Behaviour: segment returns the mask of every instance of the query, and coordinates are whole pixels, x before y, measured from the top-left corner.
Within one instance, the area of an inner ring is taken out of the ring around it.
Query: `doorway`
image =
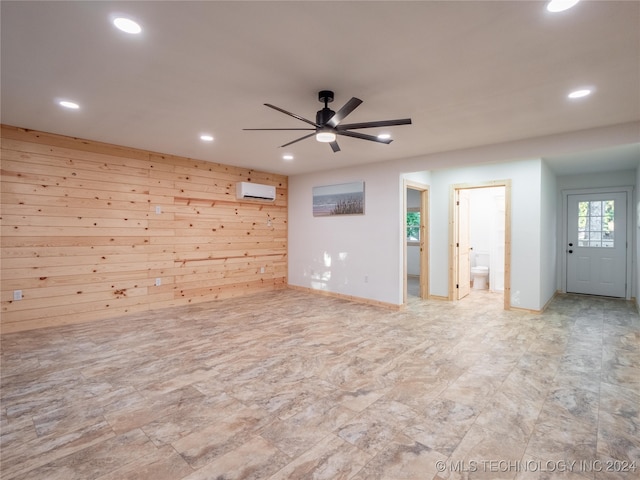
[[[474,293],[489,292],[500,294],[492,297],[503,303],[505,309],[510,309],[510,180],[502,180],[475,184],[453,185],[451,189],[450,216],[450,273],[449,300],[460,300]]]
[[[404,262],[403,303],[407,303],[408,297],[427,299],[429,294],[428,276],[428,187],[424,184],[404,179],[404,224],[403,233],[404,237],[403,248]]]
[[[588,191],[563,191],[565,228],[564,236],[566,247],[564,251],[565,292],[574,293],[625,298],[631,297],[627,287],[630,283],[628,228],[631,214],[629,206],[630,188],[600,189]]]

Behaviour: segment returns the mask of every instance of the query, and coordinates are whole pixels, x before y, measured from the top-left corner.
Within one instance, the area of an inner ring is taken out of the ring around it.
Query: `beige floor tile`
[[[447,457],[419,443],[404,435],[400,434],[393,439],[384,450],[379,453],[355,476],[353,480],[365,480],[388,479],[401,480],[432,479],[438,471],[438,462],[445,462]]]
[[[449,458],[448,463],[449,468],[438,474],[444,478],[457,479],[463,479],[469,477],[475,479],[488,479],[492,480],[507,479],[513,479],[516,473],[515,466],[521,460],[526,447],[526,441],[519,441],[512,439],[505,440],[505,438],[479,425],[473,425],[466,434]],[[454,469],[452,465],[463,465],[465,471]]]
[[[1,478],[6,479],[214,479],[413,479],[496,478],[586,480],[635,480],[634,473],[620,471],[515,469],[516,462],[640,462],[640,318],[632,304],[618,300],[559,294],[543,314],[503,310],[502,296],[479,291],[458,302],[410,300],[402,312],[291,290],[253,296],[137,314],[103,321],[1,336],[0,388]],[[473,459],[476,471],[467,469]]]
[[[298,457],[275,474],[269,480],[311,479],[318,480],[344,480],[352,478],[354,474],[361,470],[364,465],[370,460],[371,456],[345,441],[333,435],[328,435],[312,448]]]
[[[255,436],[240,446],[218,457],[195,472],[185,477],[185,480],[208,480],[213,479],[236,480],[261,480],[267,478],[279,470],[291,460],[291,459],[261,437]]]
[[[269,420],[267,413],[258,408],[245,406],[236,401],[221,408],[209,422],[206,426],[176,440],[171,444],[182,456],[189,465],[196,469],[201,467],[232,450],[239,447],[255,436],[256,432],[266,424]]]
[[[107,474],[99,477],[95,480],[137,480],[141,479],[164,480],[179,480],[192,473],[193,469],[189,466],[179,454],[169,446],[165,446],[156,450],[145,456],[141,455],[132,462]]]

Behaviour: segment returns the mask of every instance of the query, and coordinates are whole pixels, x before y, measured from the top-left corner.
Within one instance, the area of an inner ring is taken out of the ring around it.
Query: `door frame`
[[[449,290],[448,300],[453,301],[455,297],[456,284],[459,284],[458,279],[458,257],[456,244],[458,243],[457,234],[458,230],[456,210],[456,201],[459,189],[460,190],[495,187],[504,187],[505,191],[505,235],[504,242],[505,246],[504,257],[504,310],[511,310],[511,274],[510,270],[511,262],[511,179],[450,185],[449,216]]]
[[[471,252],[472,248],[470,242],[470,223],[471,189],[456,189],[454,213],[456,225],[455,228],[456,265],[455,270],[457,276],[455,288],[453,295],[454,300],[460,300],[471,293]],[[460,235],[463,229],[466,235]]]
[[[626,193],[627,197],[626,214],[626,220],[627,224],[626,233],[626,254],[625,258],[626,272],[626,277],[625,300],[631,300],[632,283],[632,250],[631,246],[633,238],[632,227],[633,229],[633,186],[621,186],[619,187],[607,187],[576,189],[565,189],[561,191],[562,197],[562,211],[561,216],[562,242],[559,248],[561,255],[561,293],[567,293],[567,267],[568,253],[567,249],[568,239],[568,196],[572,195],[614,193]]]
[[[407,241],[406,237],[407,227],[406,221],[407,215],[407,190],[410,189],[420,191],[420,258],[419,262],[420,280],[420,299],[429,299],[429,234],[428,222],[429,189],[428,185],[406,179],[404,179],[403,186],[403,218],[402,222],[403,226],[402,233],[403,257],[403,304],[407,304]]]

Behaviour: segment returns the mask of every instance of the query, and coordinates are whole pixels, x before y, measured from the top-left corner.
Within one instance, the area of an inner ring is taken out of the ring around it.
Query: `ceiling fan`
[[[336,140],[338,134],[340,135],[387,144],[391,143],[392,139],[374,136],[351,131],[359,129],[404,125],[411,124],[411,118],[344,124],[340,123],[363,102],[354,96],[340,109],[336,112],[328,108],[328,104],[334,100],[334,91],[323,90],[318,93],[319,101],[324,103],[324,107],[317,112],[315,122],[268,103],[263,105],[302,121],[315,128],[252,128],[243,130],[267,130],[271,131],[282,130],[304,130],[313,132],[280,146],[285,147],[315,135],[317,142],[329,143],[334,152],[339,152],[340,148]]]

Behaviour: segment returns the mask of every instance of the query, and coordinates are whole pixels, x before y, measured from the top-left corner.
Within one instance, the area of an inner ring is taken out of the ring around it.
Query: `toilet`
[[[489,253],[483,253],[479,252],[475,254],[475,266],[471,267],[471,277],[474,289],[488,289],[489,265]]]

